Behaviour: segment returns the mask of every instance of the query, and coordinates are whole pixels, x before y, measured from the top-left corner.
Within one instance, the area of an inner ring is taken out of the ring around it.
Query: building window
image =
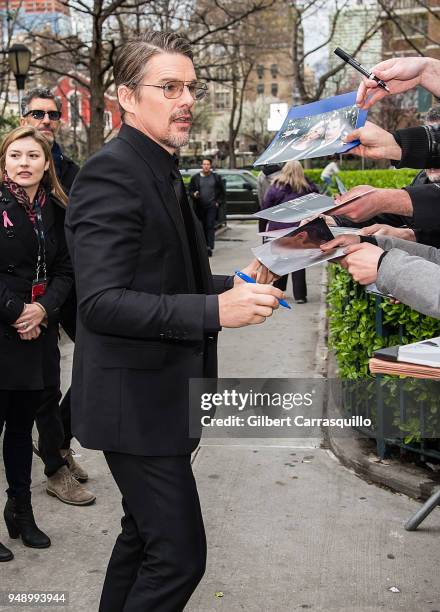
[[[257,74],[259,79],[262,79],[264,75],[264,66],[259,64],[256,68]]]
[[[226,68],[223,66],[222,66],[217,69],[217,77],[219,81],[226,81],[228,76]]]
[[[272,78],[277,78],[278,74],[278,68],[277,64],[272,64],[270,69]]]
[[[76,90],[75,92],[70,95],[69,100],[69,105],[70,123],[71,127],[75,129],[79,127],[81,122],[80,115],[80,96]]]
[[[278,83],[272,83],[271,86],[271,95],[275,97],[279,96],[278,95]]]
[[[110,111],[104,111],[104,129],[108,131],[111,131],[113,126],[112,125],[112,115]]]
[[[258,95],[264,94],[264,83],[258,83],[257,86],[257,94],[260,94]]]
[[[221,92],[216,92],[215,97],[215,108],[221,110],[226,109],[230,107],[230,92],[228,91],[219,91]]]

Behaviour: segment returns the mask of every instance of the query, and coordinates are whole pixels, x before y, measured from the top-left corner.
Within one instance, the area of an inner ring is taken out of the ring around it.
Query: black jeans
[[[42,391],[41,399],[36,411],[35,419],[39,435],[39,442],[38,444],[41,457],[45,465],[45,475],[49,477],[53,475],[58,469],[67,464],[66,460],[61,457],[60,449],[69,449],[72,438],[70,408],[70,388],[60,404],[61,392],[58,387],[49,387]]]
[[[302,269],[292,273],[293,296],[295,300],[306,299],[307,297],[306,273],[305,269]],[[278,280],[273,283],[274,286],[284,291],[286,290],[288,278],[288,275],[284,275]]]
[[[98,612],[181,612],[204,574],[206,558],[206,540],[198,495],[189,456],[163,457],[145,457],[105,451],[105,457],[111,472],[123,496],[122,504],[125,513],[121,521],[122,531],[117,539],[109,562]]]
[[[20,497],[30,495],[32,460],[32,434],[35,412],[40,400],[41,391],[16,391],[0,390],[0,436],[4,428],[3,457],[8,488],[7,493],[9,497]]]
[[[217,208],[215,205],[205,206],[203,204],[199,203],[197,207],[197,214],[202,224],[204,231],[207,247],[212,250],[214,249],[215,241],[215,225],[217,214]]]

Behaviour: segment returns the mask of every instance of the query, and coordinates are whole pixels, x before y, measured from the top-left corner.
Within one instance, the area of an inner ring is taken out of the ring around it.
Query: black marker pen
[[[340,48],[338,46],[334,51],[334,53],[351,66],[359,72],[366,77],[375,81],[378,85],[380,87],[390,93],[391,93],[388,87],[384,81],[380,79],[370,72],[365,68],[351,56]]]

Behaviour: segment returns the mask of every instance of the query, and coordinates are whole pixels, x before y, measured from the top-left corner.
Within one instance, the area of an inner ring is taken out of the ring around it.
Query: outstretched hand
[[[356,129],[345,137],[344,140],[347,143],[357,140],[361,141],[359,145],[350,150],[350,154],[355,154],[365,158],[376,159],[383,159],[400,160],[402,155],[401,149],[393,135],[371,122],[367,121],[364,127]]]
[[[358,88],[356,104],[364,109],[369,109],[377,102],[387,96],[405,92],[416,87],[421,84],[425,72],[429,66],[428,58],[422,57],[411,57],[403,58],[399,57],[386,60],[375,65],[371,71],[378,78],[384,81],[390,91],[388,92],[380,87],[375,80],[365,78]]]

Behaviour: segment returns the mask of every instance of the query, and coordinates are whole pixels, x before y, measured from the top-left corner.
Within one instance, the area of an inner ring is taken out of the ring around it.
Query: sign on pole
[[[270,103],[270,113],[269,117],[267,121],[267,127],[268,131],[276,132],[281,128],[284,121],[287,115],[289,108],[287,103]]]

